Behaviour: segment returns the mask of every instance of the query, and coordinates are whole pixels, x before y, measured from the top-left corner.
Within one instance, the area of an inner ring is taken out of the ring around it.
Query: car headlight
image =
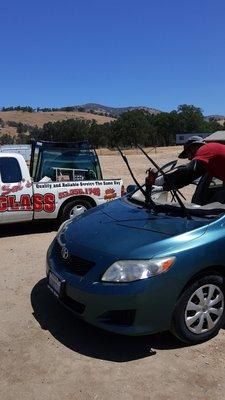
[[[56,237],[58,241],[59,244],[63,247],[65,244],[65,233],[68,228],[68,225],[73,221],[71,220],[66,220],[66,221],[62,223],[58,230]]]
[[[146,279],[165,272],[170,268],[175,261],[175,257],[168,257],[170,258],[165,258],[146,260],[121,260],[114,263],[106,270],[102,277],[102,281],[107,282],[130,282],[138,280]]]

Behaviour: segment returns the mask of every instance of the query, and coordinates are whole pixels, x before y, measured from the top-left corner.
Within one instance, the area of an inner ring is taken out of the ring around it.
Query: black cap
[[[188,148],[193,144],[201,144],[201,145],[205,144],[205,143],[204,139],[200,136],[192,136],[185,142],[184,146],[184,150],[179,154],[178,158],[184,159],[188,157],[187,152]]]

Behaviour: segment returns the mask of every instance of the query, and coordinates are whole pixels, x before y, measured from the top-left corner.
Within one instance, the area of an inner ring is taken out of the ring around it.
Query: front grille
[[[61,252],[62,248],[57,242],[57,253],[61,263],[68,270],[73,272],[77,275],[81,276],[85,276],[94,266],[95,262],[90,261],[71,254],[70,253],[67,259],[63,259]]]
[[[76,301],[70,297],[69,297],[66,295],[65,295],[59,300],[69,308],[79,314],[83,314],[83,313],[85,309],[85,305],[77,301]]]

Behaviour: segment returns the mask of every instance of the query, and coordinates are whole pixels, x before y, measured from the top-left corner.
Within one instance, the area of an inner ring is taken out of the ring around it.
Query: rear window
[[[52,181],[67,180],[72,181],[77,180],[81,180],[100,179],[100,171],[97,170],[98,163],[93,153],[88,152],[80,152],[68,149],[58,148],[53,149],[43,150],[39,159],[39,164],[37,168],[37,174],[36,178],[38,181],[47,175]]]
[[[2,182],[5,183],[10,183],[19,182],[22,180],[22,176],[20,166],[16,158],[10,157],[3,157],[1,158],[0,159],[0,177]]]

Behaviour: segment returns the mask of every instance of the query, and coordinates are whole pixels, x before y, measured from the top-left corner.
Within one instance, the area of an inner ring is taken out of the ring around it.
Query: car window
[[[22,176],[20,166],[17,160],[13,157],[4,157],[0,158],[0,177],[2,182],[5,183],[10,183],[19,182],[22,180]]]

